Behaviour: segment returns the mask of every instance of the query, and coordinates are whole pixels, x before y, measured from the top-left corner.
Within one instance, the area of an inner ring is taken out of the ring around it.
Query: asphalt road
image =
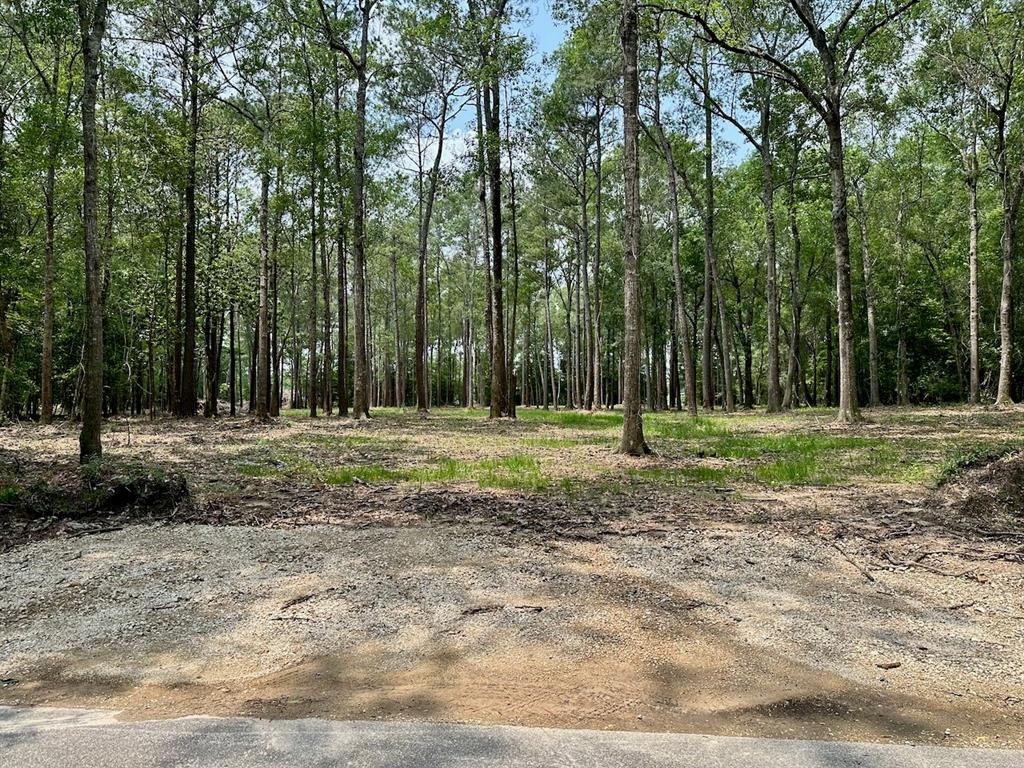
[[[316,720],[269,721],[240,718],[192,718],[118,723],[113,712],[40,708],[0,708],[0,765],[4,768],[380,768],[584,768],[846,768],[1024,768],[1024,752],[1012,751],[702,736],[682,734],[652,734],[402,722],[340,722]]]

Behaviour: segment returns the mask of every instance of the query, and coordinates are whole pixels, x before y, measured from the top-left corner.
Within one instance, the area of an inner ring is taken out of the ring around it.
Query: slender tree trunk
[[[774,194],[774,172],[771,136],[771,81],[765,77],[763,85],[767,90],[762,102],[760,151],[762,163],[762,200],[765,212],[765,247],[767,282],[768,374],[767,411],[771,413],[781,410],[779,322],[779,305],[777,267],[777,239]]]
[[[259,330],[258,334],[256,414],[258,420],[265,422],[268,418],[270,371],[269,284],[268,266],[269,260],[269,209],[270,181],[269,158],[265,156],[261,160],[259,219],[259,269],[258,318],[257,323]],[[270,137],[269,128],[265,128],[263,141],[264,153],[268,149]]]
[[[45,216],[44,275],[44,295],[42,341],[41,385],[40,390],[41,412],[41,420],[43,424],[50,424],[53,416],[52,388],[53,384],[53,335],[54,313],[55,229],[55,200],[56,158],[51,151],[50,161],[47,168],[44,190]]]
[[[229,412],[231,416],[236,416],[236,348],[235,341],[236,337],[235,320],[235,305],[233,301],[229,307],[229,393],[230,407]]]
[[[595,152],[594,170],[595,176],[595,225],[592,324],[593,328],[593,347],[592,351],[593,391],[592,399],[595,407],[600,408],[603,401],[603,389],[601,323],[601,274],[602,222],[602,187],[603,179],[602,162],[603,156],[602,131],[603,109],[601,105],[602,96],[599,94],[596,99],[595,109],[596,117]]]
[[[97,168],[96,105],[99,61],[106,27],[107,5],[106,0],[96,0],[94,7],[88,0],[77,0],[82,44],[83,80],[81,106],[84,168],[83,191],[83,215],[86,307],[83,396],[82,401],[82,426],[79,443],[81,464],[101,457],[102,406],[103,402],[103,335],[102,268],[98,242],[97,207],[99,194]]]
[[[797,399],[797,377],[800,369],[801,339],[801,324],[803,303],[801,254],[802,248],[802,241],[797,217],[795,196],[796,178],[799,166],[800,140],[797,136],[794,141],[794,155],[792,172],[789,178],[787,199],[788,217],[792,248],[792,260],[790,276],[790,290],[791,322],[789,352],[786,383],[782,406],[786,410],[792,407]]]
[[[491,255],[492,277],[491,281],[493,334],[491,352],[491,391],[490,418],[496,418],[510,415],[507,386],[504,309],[502,216],[503,212],[501,198],[502,178],[500,144],[500,86],[497,73],[493,73],[484,85],[483,102],[486,127],[485,150],[490,191]]]
[[[847,201],[844,148],[839,107],[835,104],[830,110],[826,123],[829,139],[829,164],[832,193],[832,221],[836,269],[836,289],[839,325],[838,340],[839,362],[839,409],[837,418],[840,423],[850,423],[860,419],[857,395],[856,369],[854,354],[854,334]]]
[[[485,149],[484,112],[482,96],[483,86],[477,86],[475,90],[476,106],[477,151],[478,199],[481,221],[480,235],[485,275],[485,294],[484,309],[488,356],[492,354],[494,333],[493,322],[493,301],[490,244],[490,216],[488,211],[487,194]],[[477,365],[480,375],[479,390],[479,399],[481,403],[486,402],[483,374],[483,370]]]
[[[979,352],[980,320],[978,281],[979,229],[977,151],[974,142],[968,161],[968,170],[966,178],[969,200],[969,299],[970,393],[970,403],[977,405],[980,401],[980,356]]]
[[[339,203],[339,220],[337,232],[338,266],[337,297],[338,325],[338,360],[337,364],[338,398],[338,413],[340,417],[347,416],[349,411],[348,386],[348,316],[347,263],[348,257],[344,223],[345,217],[340,201]]]
[[[197,0],[193,7],[191,54],[191,62],[188,67],[189,108],[188,113],[189,124],[187,150],[188,163],[185,188],[186,225],[185,242],[184,311],[184,341],[181,392],[179,416],[188,417],[195,415],[196,403],[196,373],[195,358],[196,336],[196,303],[195,299],[197,244],[197,216],[196,193],[198,137],[199,129],[199,75],[197,69],[201,51],[199,29],[201,12]]]
[[[418,413],[425,414],[428,410],[428,401],[427,326],[427,256],[432,215],[440,178],[440,165],[442,160],[447,116],[447,99],[444,99],[438,124],[438,140],[433,162],[428,175],[426,194],[421,202],[421,212],[418,235],[418,258],[415,342],[415,370]]]
[[[395,357],[394,405],[399,408],[404,408],[405,402],[405,391],[404,372],[402,362],[402,350],[400,328],[401,324],[398,284],[397,249],[397,245],[392,243],[390,258],[391,263],[392,305],[395,327],[394,333]]]
[[[876,408],[881,403],[879,383],[878,354],[875,314],[875,301],[873,279],[873,268],[868,238],[868,215],[865,204],[862,180],[858,179],[853,184],[857,205],[857,216],[859,228],[863,271],[867,310],[867,324],[869,348],[869,405]]]
[[[183,352],[183,343],[184,279],[184,241],[179,232],[176,245],[175,278],[175,308],[173,329],[171,334],[173,346],[173,384],[171,400],[171,409],[174,414],[180,416],[182,409],[181,402],[182,392]],[[182,195],[179,213],[184,211],[184,198]]]
[[[579,291],[577,305],[577,325],[579,336],[577,344],[577,355],[578,367],[583,369],[583,374],[579,378],[581,389],[578,393],[579,404],[588,410],[593,410],[593,383],[590,377],[591,373],[593,329],[590,312],[589,258],[589,235],[587,177],[589,144],[586,144],[580,166],[580,246],[577,264],[580,275],[578,283]]]
[[[511,227],[511,247],[513,259],[513,281],[507,356],[508,361],[506,370],[507,376],[506,389],[508,401],[507,414],[512,417],[516,417],[516,400],[515,351],[518,314],[519,290],[519,267],[518,216],[514,159],[512,154],[511,141],[508,141],[509,180]],[[511,136],[509,116],[510,109],[506,108],[506,135]]]
[[[640,407],[640,268],[640,216],[639,135],[638,12],[636,0],[623,0],[620,31],[623,57],[623,117],[624,139],[623,159],[624,175],[624,302],[625,336],[623,355],[624,399],[624,418],[620,452],[637,457],[651,452],[644,438]]]
[[[722,345],[723,405],[724,410],[730,413],[735,411],[735,399],[731,361],[731,335],[724,292],[719,276],[717,261],[714,249],[714,231],[715,213],[713,157],[713,129],[710,90],[710,68],[706,49],[701,63],[703,68],[704,148],[705,220],[705,257],[710,266],[711,279],[717,296],[720,328],[720,340]],[[706,308],[707,313],[713,311],[710,304]],[[706,299],[710,298],[706,292]]]
[[[317,378],[318,367],[317,352],[317,308],[318,288],[317,284],[318,226],[316,197],[317,193],[317,164],[314,152],[310,177],[310,264],[311,268],[308,325],[308,342],[309,360],[307,386],[308,405],[311,417],[316,417],[318,401]]]
[[[354,146],[353,191],[353,303],[355,346],[353,417],[362,420],[370,417],[369,398],[369,371],[367,353],[367,321],[365,239],[365,225],[366,211],[364,194],[365,190],[366,116],[367,76],[365,66],[369,35],[369,13],[364,13],[361,45],[363,66],[357,72],[356,115]]]
[[[553,331],[551,312],[551,272],[549,262],[549,243],[545,237],[544,246],[544,272],[543,276],[544,284],[545,310],[545,364],[547,372],[546,381],[550,389],[545,391],[544,398],[544,409],[548,410],[549,396],[552,405],[557,410],[558,402],[556,390]]]
[[[702,354],[702,403],[704,411],[713,411],[715,399],[714,389],[713,350],[714,297],[714,232],[711,117],[710,106],[705,96],[705,145],[704,149],[705,161],[705,209],[703,219],[704,249],[704,280]],[[704,67],[707,80],[707,60],[705,51]]]
[[[284,345],[279,339],[279,271],[278,248],[281,223],[281,215],[275,215],[270,249],[272,270],[271,275],[271,295],[272,301],[271,322],[272,341],[270,348],[272,357],[271,366],[274,374],[270,406],[270,416],[275,417],[280,415],[281,401],[283,397],[283,359]],[[275,195],[280,192],[282,170],[278,165],[275,183]]]
[[[897,298],[896,307],[897,355],[897,405],[906,406],[910,404],[909,389],[908,362],[908,354],[904,313],[903,288],[906,278],[906,232],[905,228],[906,204],[904,195],[901,191],[899,200],[896,224],[896,252],[898,271],[896,291]]]
[[[1011,391],[1012,373],[1012,319],[1013,262],[1017,225],[1017,213],[1019,206],[1021,181],[1013,182],[1006,155],[1005,121],[1000,125],[999,138],[1000,144],[999,148],[1003,215],[1001,242],[1002,264],[1002,278],[1000,296],[999,322],[1000,330],[1000,363],[996,402],[996,406],[1007,406],[1013,403]]]
[[[331,312],[331,295],[330,264],[326,222],[325,179],[321,181],[319,197],[320,215],[320,260],[323,309],[322,322],[322,351],[320,368],[323,374],[319,376],[322,408],[325,414],[330,416],[333,410],[332,386],[333,370],[331,340],[332,323]]]

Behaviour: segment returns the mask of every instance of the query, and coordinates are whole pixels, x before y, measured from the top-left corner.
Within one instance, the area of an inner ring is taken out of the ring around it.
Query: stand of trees
[[[1024,396],[1017,227],[1023,194],[1024,3],[1007,0],[734,1],[561,2],[553,9],[567,36],[541,63],[525,31],[528,9],[512,0],[197,0],[125,1],[10,0],[0,7],[0,415],[15,419],[82,419],[82,458],[99,456],[100,417],[248,413],[265,420],[287,407],[367,419],[377,407],[489,406],[491,417],[512,417],[517,406],[626,410],[623,451],[643,453],[642,410],[835,407],[841,421],[856,421],[864,406],[965,401],[1006,405]]]

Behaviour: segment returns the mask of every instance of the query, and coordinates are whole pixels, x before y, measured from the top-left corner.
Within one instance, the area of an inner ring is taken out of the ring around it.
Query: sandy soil
[[[720,527],[592,542],[531,542],[444,526],[353,530],[321,525],[294,529],[172,525],[136,526],[96,536],[38,542],[7,554],[0,564],[0,579],[8,587],[0,612],[0,699],[6,703],[86,704],[124,708],[126,717],[202,713],[270,716],[401,717],[556,726],[1017,745],[1024,743],[1024,618],[1022,569],[1001,563],[986,565],[982,582],[917,571],[873,570],[871,583],[829,544],[766,528]]]
[[[95,526],[16,546],[0,556],[0,703],[104,706],[119,708],[126,719],[201,713],[274,717],[399,718],[554,726],[1024,747],[1024,569],[1018,542],[951,532],[933,522],[928,491],[906,487],[813,488],[722,494],[631,488],[618,497],[564,501],[450,489],[311,488],[267,483],[232,501],[246,512],[230,525],[212,525],[209,510],[191,523],[173,519],[107,531]]]

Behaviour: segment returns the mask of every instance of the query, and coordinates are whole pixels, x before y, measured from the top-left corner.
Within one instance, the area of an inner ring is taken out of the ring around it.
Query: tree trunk
[[[84,168],[83,189],[83,215],[86,305],[85,328],[84,375],[82,405],[82,426],[79,443],[81,464],[101,457],[102,406],[103,402],[103,334],[102,267],[98,244],[97,207],[99,197],[97,167],[96,111],[98,68],[106,26],[107,6],[106,0],[96,0],[95,6],[90,10],[88,0],[78,0],[78,14],[82,39],[83,79],[81,106]]]
[[[595,173],[595,231],[593,285],[592,331],[593,345],[592,353],[593,389],[592,400],[595,408],[600,408],[603,400],[602,362],[601,347],[601,282],[600,278],[602,237],[602,182],[603,178],[602,167],[603,150],[602,145],[602,126],[603,110],[601,106],[601,95],[597,96],[595,109],[596,115],[595,155],[594,169]]]
[[[787,199],[788,217],[792,246],[792,261],[790,277],[790,290],[791,320],[789,354],[785,390],[783,398],[782,408],[787,410],[792,407],[797,399],[797,377],[800,370],[801,338],[801,324],[803,303],[801,254],[802,242],[796,212],[795,187],[799,165],[800,139],[796,137],[794,143],[793,169],[789,178]]]
[[[869,406],[876,407],[881,404],[880,396],[878,362],[878,352],[875,315],[875,301],[872,271],[872,262],[868,238],[868,215],[865,204],[862,179],[856,179],[853,184],[857,205],[857,216],[859,227],[863,272],[865,287],[869,352]]]
[[[404,408],[405,398],[404,372],[402,362],[402,352],[400,328],[401,323],[398,284],[397,246],[393,241],[390,251],[392,294],[392,305],[395,326],[394,333],[395,365],[394,398],[394,405],[399,408]]]
[[[980,400],[980,366],[979,339],[980,319],[978,285],[979,218],[978,203],[978,182],[976,144],[972,144],[972,150],[969,156],[966,180],[969,198],[969,307],[970,391],[969,400],[971,404],[978,404]]]
[[[44,189],[45,215],[44,277],[44,295],[42,341],[41,382],[40,394],[41,406],[41,420],[43,424],[51,424],[53,411],[52,393],[53,379],[53,345],[55,253],[54,249],[55,229],[55,200],[56,158],[51,151]]]
[[[485,149],[490,196],[492,321],[493,325],[491,355],[491,389],[490,418],[496,418],[510,415],[508,402],[504,316],[502,212],[501,195],[500,113],[500,87],[497,73],[493,73],[484,85],[483,104],[486,128]]]
[[[624,417],[620,452],[637,457],[651,452],[644,438],[642,418],[640,408],[640,293],[639,284],[640,230],[639,121],[638,34],[638,12],[636,0],[623,0],[620,32],[623,57],[624,199],[624,301],[625,336],[623,355],[624,399]]]
[[[762,198],[765,214],[765,247],[767,282],[768,366],[768,376],[767,411],[771,413],[779,411],[781,407],[779,327],[779,304],[777,274],[777,240],[774,195],[774,180],[771,135],[771,80],[765,77],[763,86],[767,91],[762,102],[760,151],[762,163]]]
[[[366,281],[365,246],[365,202],[366,100],[368,75],[365,70],[366,52],[368,48],[369,28],[369,13],[363,13],[361,52],[364,66],[357,71],[356,117],[354,145],[353,190],[353,302],[355,350],[353,417],[361,420],[369,417],[369,372],[367,354]]]
[[[837,420],[842,423],[852,423],[860,419],[857,397],[856,369],[854,355],[854,335],[847,202],[847,188],[844,163],[845,159],[839,104],[833,104],[830,109],[826,123],[829,139],[829,164],[832,195],[832,222],[836,270],[836,291],[838,308],[839,396]]]
[[[235,341],[236,337],[235,320],[235,305],[233,301],[229,307],[229,393],[230,407],[229,412],[231,416],[236,416],[236,346]]]
[[[1000,128],[1000,160],[1002,180],[1002,206],[1003,210],[1001,243],[1002,263],[1002,278],[1000,296],[999,322],[1000,328],[1000,362],[996,401],[996,406],[1005,406],[1014,404],[1011,393],[1012,369],[1012,318],[1013,262],[1020,192],[1018,183],[1018,189],[1014,189],[1011,180],[1010,172],[1006,158],[1005,127]]]
[[[196,191],[198,134],[199,130],[199,76],[197,68],[201,52],[201,43],[199,33],[201,11],[197,0],[194,4],[191,53],[190,63],[188,67],[189,112],[188,116],[189,124],[187,147],[188,166],[186,175],[185,194],[186,222],[185,245],[184,310],[184,338],[183,361],[179,417],[189,417],[195,415],[196,403],[196,377],[195,358],[196,336],[196,303],[195,299],[197,243],[197,216]]]
[[[312,161],[310,179],[310,257],[311,271],[309,300],[308,337],[309,360],[307,384],[308,405],[311,417],[316,417],[318,400],[317,381],[318,364],[317,355],[317,306],[318,288],[317,284],[318,228],[316,195],[317,189],[316,157],[315,152]]]
[[[269,203],[270,183],[269,158],[265,156],[260,161],[262,165],[260,177],[259,230],[258,321],[257,382],[256,413],[258,421],[266,421],[268,417],[269,395],[270,337],[268,304],[269,288],[268,272],[269,254]],[[268,127],[264,132],[263,142],[264,152],[268,149],[270,135]],[[234,404],[232,404],[232,415],[234,412]]]

